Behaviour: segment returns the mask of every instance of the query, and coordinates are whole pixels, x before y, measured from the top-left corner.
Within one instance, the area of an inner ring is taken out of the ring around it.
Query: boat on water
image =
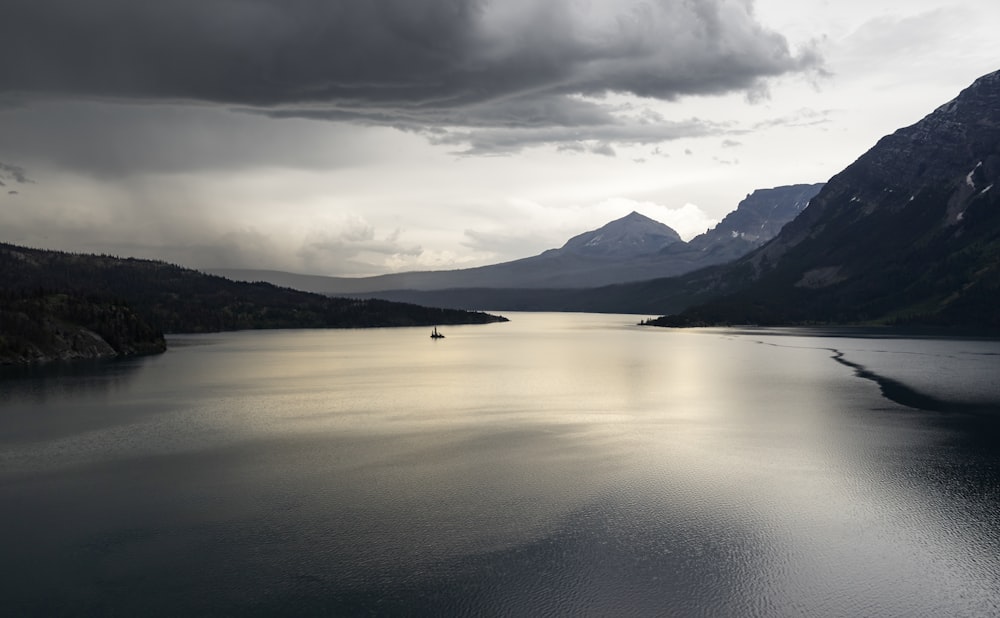
[[[446,337],[443,334],[439,333],[436,327],[435,326],[430,336],[433,339],[438,339]]]

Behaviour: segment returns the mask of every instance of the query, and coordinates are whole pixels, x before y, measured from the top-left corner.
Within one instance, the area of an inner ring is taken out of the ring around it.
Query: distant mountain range
[[[561,248],[548,250],[536,256],[499,264],[459,270],[409,272],[362,278],[323,277],[270,271],[226,269],[212,269],[212,273],[242,281],[266,281],[279,285],[331,295],[351,295],[402,300],[417,291],[422,303],[454,307],[450,300],[456,293],[471,297],[461,306],[488,307],[477,299],[483,289],[545,289],[584,288],[677,275],[739,257],[769,240],[787,223],[800,213],[823,184],[789,186],[754,191],[715,228],[685,243],[672,228],[636,212],[568,240]],[[429,291],[448,291],[437,295]]]

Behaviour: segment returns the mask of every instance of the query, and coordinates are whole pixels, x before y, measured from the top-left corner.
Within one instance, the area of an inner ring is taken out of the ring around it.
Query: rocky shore
[[[32,364],[72,360],[109,358],[160,353],[167,349],[163,335],[144,322],[127,305],[111,302],[102,302],[63,295],[39,295],[30,297],[4,298],[0,301],[0,364]]]

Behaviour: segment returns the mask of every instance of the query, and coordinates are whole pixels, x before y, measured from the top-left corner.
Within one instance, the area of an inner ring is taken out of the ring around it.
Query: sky
[[[666,223],[688,240],[716,224],[755,188],[827,181],[884,136],[919,120],[981,76],[1000,69],[1000,3],[971,0],[174,0],[4,0],[0,44],[0,240],[33,247],[160,259],[196,268],[249,268],[344,276],[471,267],[531,256],[634,211]]]

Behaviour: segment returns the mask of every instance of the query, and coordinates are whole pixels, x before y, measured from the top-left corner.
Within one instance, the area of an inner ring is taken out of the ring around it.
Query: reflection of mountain
[[[766,246],[724,268],[683,279],[689,289],[711,290],[719,298],[659,322],[671,324],[734,323],[872,322],[987,327],[1000,327],[1000,177],[1000,71],[981,78],[955,98],[917,123],[885,137],[849,167],[830,180],[805,211]],[[678,289],[678,282],[669,282],[660,287]]]
[[[365,278],[318,277],[269,271],[215,270],[217,274],[241,280],[260,280],[325,294],[355,294],[383,298],[404,298],[408,294],[403,290],[419,291],[422,302],[452,306],[448,299],[460,288],[471,298],[460,306],[491,306],[475,300],[476,289],[525,288],[532,289],[583,288],[676,275],[741,256],[772,238],[782,226],[800,212],[822,185],[797,185],[756,191],[746,199],[715,228],[686,243],[670,227],[635,212],[595,230],[571,238],[560,248],[546,251],[539,255],[510,262],[462,270],[402,273]],[[451,290],[443,294],[433,294],[431,290]]]

